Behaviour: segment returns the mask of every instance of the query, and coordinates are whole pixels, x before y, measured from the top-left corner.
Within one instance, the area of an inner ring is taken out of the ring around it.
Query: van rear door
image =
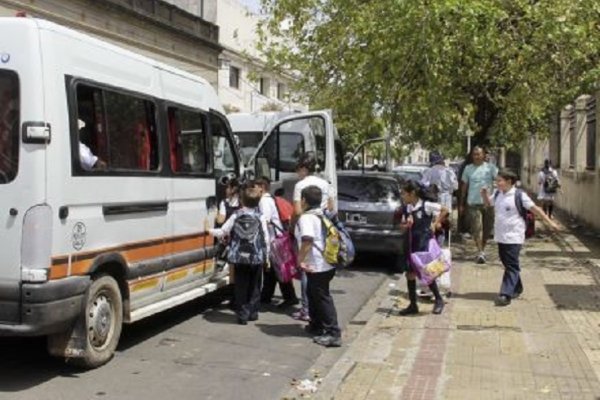
[[[34,135],[40,126],[44,130],[43,88],[38,30],[35,23],[21,18],[0,18],[0,203],[0,243],[2,243],[0,270],[0,323],[18,323],[20,319],[20,291],[22,251],[32,256],[31,248],[22,243],[24,218],[31,207],[44,203],[45,195],[45,179],[44,170],[46,141],[38,141],[21,139],[21,133]],[[46,213],[33,213],[36,220],[51,223]],[[34,226],[29,224],[35,237],[40,230],[44,231],[50,226]],[[36,238],[26,238],[31,245]],[[46,247],[49,243],[37,243]]]
[[[335,135],[333,122],[330,111],[314,111],[305,113],[296,114],[280,119],[266,135],[255,153],[250,159],[247,167],[254,172],[256,177],[264,176],[269,177],[272,183],[272,190],[283,188],[285,197],[291,200],[293,195],[293,188],[298,179],[295,169],[297,160],[304,152],[314,152],[318,163],[317,174],[331,183],[337,192],[335,145]]]

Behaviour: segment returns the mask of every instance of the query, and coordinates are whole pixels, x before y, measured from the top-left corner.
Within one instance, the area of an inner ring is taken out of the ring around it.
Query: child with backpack
[[[270,181],[268,177],[263,177],[256,180],[255,183],[261,194],[259,205],[260,213],[267,219],[269,226],[269,237],[274,238],[284,234],[284,224],[278,207],[275,199],[270,193]],[[265,270],[261,299],[262,303],[270,304],[275,291],[275,288],[278,283],[284,301],[276,306],[282,309],[293,306],[298,304],[299,302],[294,289],[293,281],[287,282],[278,281],[276,273],[278,266],[274,264],[273,259],[271,259],[271,268]]]
[[[495,301],[496,306],[506,306],[510,304],[512,299],[518,298],[524,290],[520,275],[519,254],[525,238],[526,221],[524,217],[524,210],[528,210],[539,217],[554,230],[559,230],[558,226],[538,207],[534,203],[526,193],[514,186],[518,179],[516,174],[506,169],[500,171],[496,178],[497,193],[490,194],[486,187],[481,189],[481,195],[485,205],[489,207],[494,206],[495,214],[494,239],[498,244],[499,257],[505,269],[499,295]]]
[[[295,235],[298,246],[298,263],[300,267],[306,274],[308,303],[310,322],[305,329],[311,334],[315,335],[313,339],[315,343],[327,347],[341,347],[341,331],[337,319],[337,313],[333,299],[330,293],[330,283],[335,274],[335,267],[325,261],[330,250],[327,245],[324,221],[325,216],[321,207],[322,191],[318,186],[308,186],[302,190],[300,204],[303,211],[298,220],[295,230]]]
[[[448,210],[438,203],[427,197],[425,188],[414,181],[408,181],[401,190],[401,196],[403,204],[400,228],[407,231],[406,252],[409,259],[411,253],[427,251],[430,241],[434,236],[434,231],[441,227],[442,222],[448,214]],[[417,295],[417,271],[412,267],[411,263],[407,262],[406,278],[410,304],[398,313],[403,316],[418,314]],[[435,280],[428,286],[435,298],[433,314],[441,314],[444,307],[444,301],[441,295],[436,281]]]
[[[538,196],[538,200],[541,202],[543,210],[551,220],[553,216],[553,205],[555,196],[560,187],[560,183],[557,172],[552,166],[550,160],[546,159],[544,162],[544,166],[538,175],[538,183],[539,187]]]
[[[235,274],[234,297],[238,324],[246,325],[248,321],[257,321],[258,317],[262,279],[262,270],[266,265],[268,269],[269,257],[269,234],[266,217],[262,216],[258,208],[261,195],[258,189],[251,183],[243,187],[241,191],[241,200],[242,208],[231,215],[221,228],[209,229],[208,233],[217,238],[229,237],[229,250],[227,256],[227,261],[234,268]]]

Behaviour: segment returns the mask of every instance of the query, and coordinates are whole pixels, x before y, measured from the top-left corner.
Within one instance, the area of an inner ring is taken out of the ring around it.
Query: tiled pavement
[[[421,314],[413,317],[399,317],[396,309],[406,306],[404,279],[388,282],[389,286],[380,288],[377,309],[324,379],[317,393],[311,394],[310,398],[364,399],[600,399],[600,249],[587,240],[585,245],[571,233],[564,233],[559,236],[546,236],[528,241],[522,254],[524,295],[506,308],[494,307],[493,302],[501,281],[502,271],[493,242],[489,248],[490,260],[483,266],[472,263],[470,244],[454,246],[453,289],[455,293],[441,316],[431,315],[432,304],[420,304]]]

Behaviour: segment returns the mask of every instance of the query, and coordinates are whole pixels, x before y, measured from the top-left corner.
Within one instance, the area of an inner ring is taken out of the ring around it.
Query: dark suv
[[[345,224],[350,234],[358,252],[372,252],[394,254],[400,263],[403,252],[405,236],[399,229],[399,211],[401,203],[400,194],[400,182],[393,173],[377,172],[338,171],[338,211],[340,218]]]

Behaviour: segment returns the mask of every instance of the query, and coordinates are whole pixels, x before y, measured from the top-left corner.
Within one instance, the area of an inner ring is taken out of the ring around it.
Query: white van
[[[102,365],[112,357],[123,326],[210,292],[229,283],[227,275],[215,268],[213,239],[202,233],[222,176],[241,175],[240,155],[215,92],[205,80],[102,41],[43,20],[24,18],[0,18],[0,201],[4,204],[0,232],[2,259],[0,266],[0,336],[48,336],[50,354],[70,358],[86,368]],[[328,147],[333,141],[332,121],[327,114],[315,113],[298,120],[322,131]],[[222,153],[231,162],[215,163],[214,142],[224,142]],[[276,139],[279,126],[271,133]]]
[[[252,170],[257,177],[266,176],[273,180],[272,191],[283,188],[285,196],[291,199],[293,192],[293,187],[298,180],[295,169],[299,156],[306,152],[315,153],[318,164],[318,174],[337,187],[335,176],[336,169],[341,169],[343,156],[340,143],[329,110],[299,113],[290,111],[274,112],[236,113],[226,115],[229,121],[242,155],[242,159],[248,169]],[[333,142],[327,144],[326,135],[327,130],[333,131]],[[274,129],[277,135],[266,135]],[[332,122],[329,127],[322,123],[326,121]]]

